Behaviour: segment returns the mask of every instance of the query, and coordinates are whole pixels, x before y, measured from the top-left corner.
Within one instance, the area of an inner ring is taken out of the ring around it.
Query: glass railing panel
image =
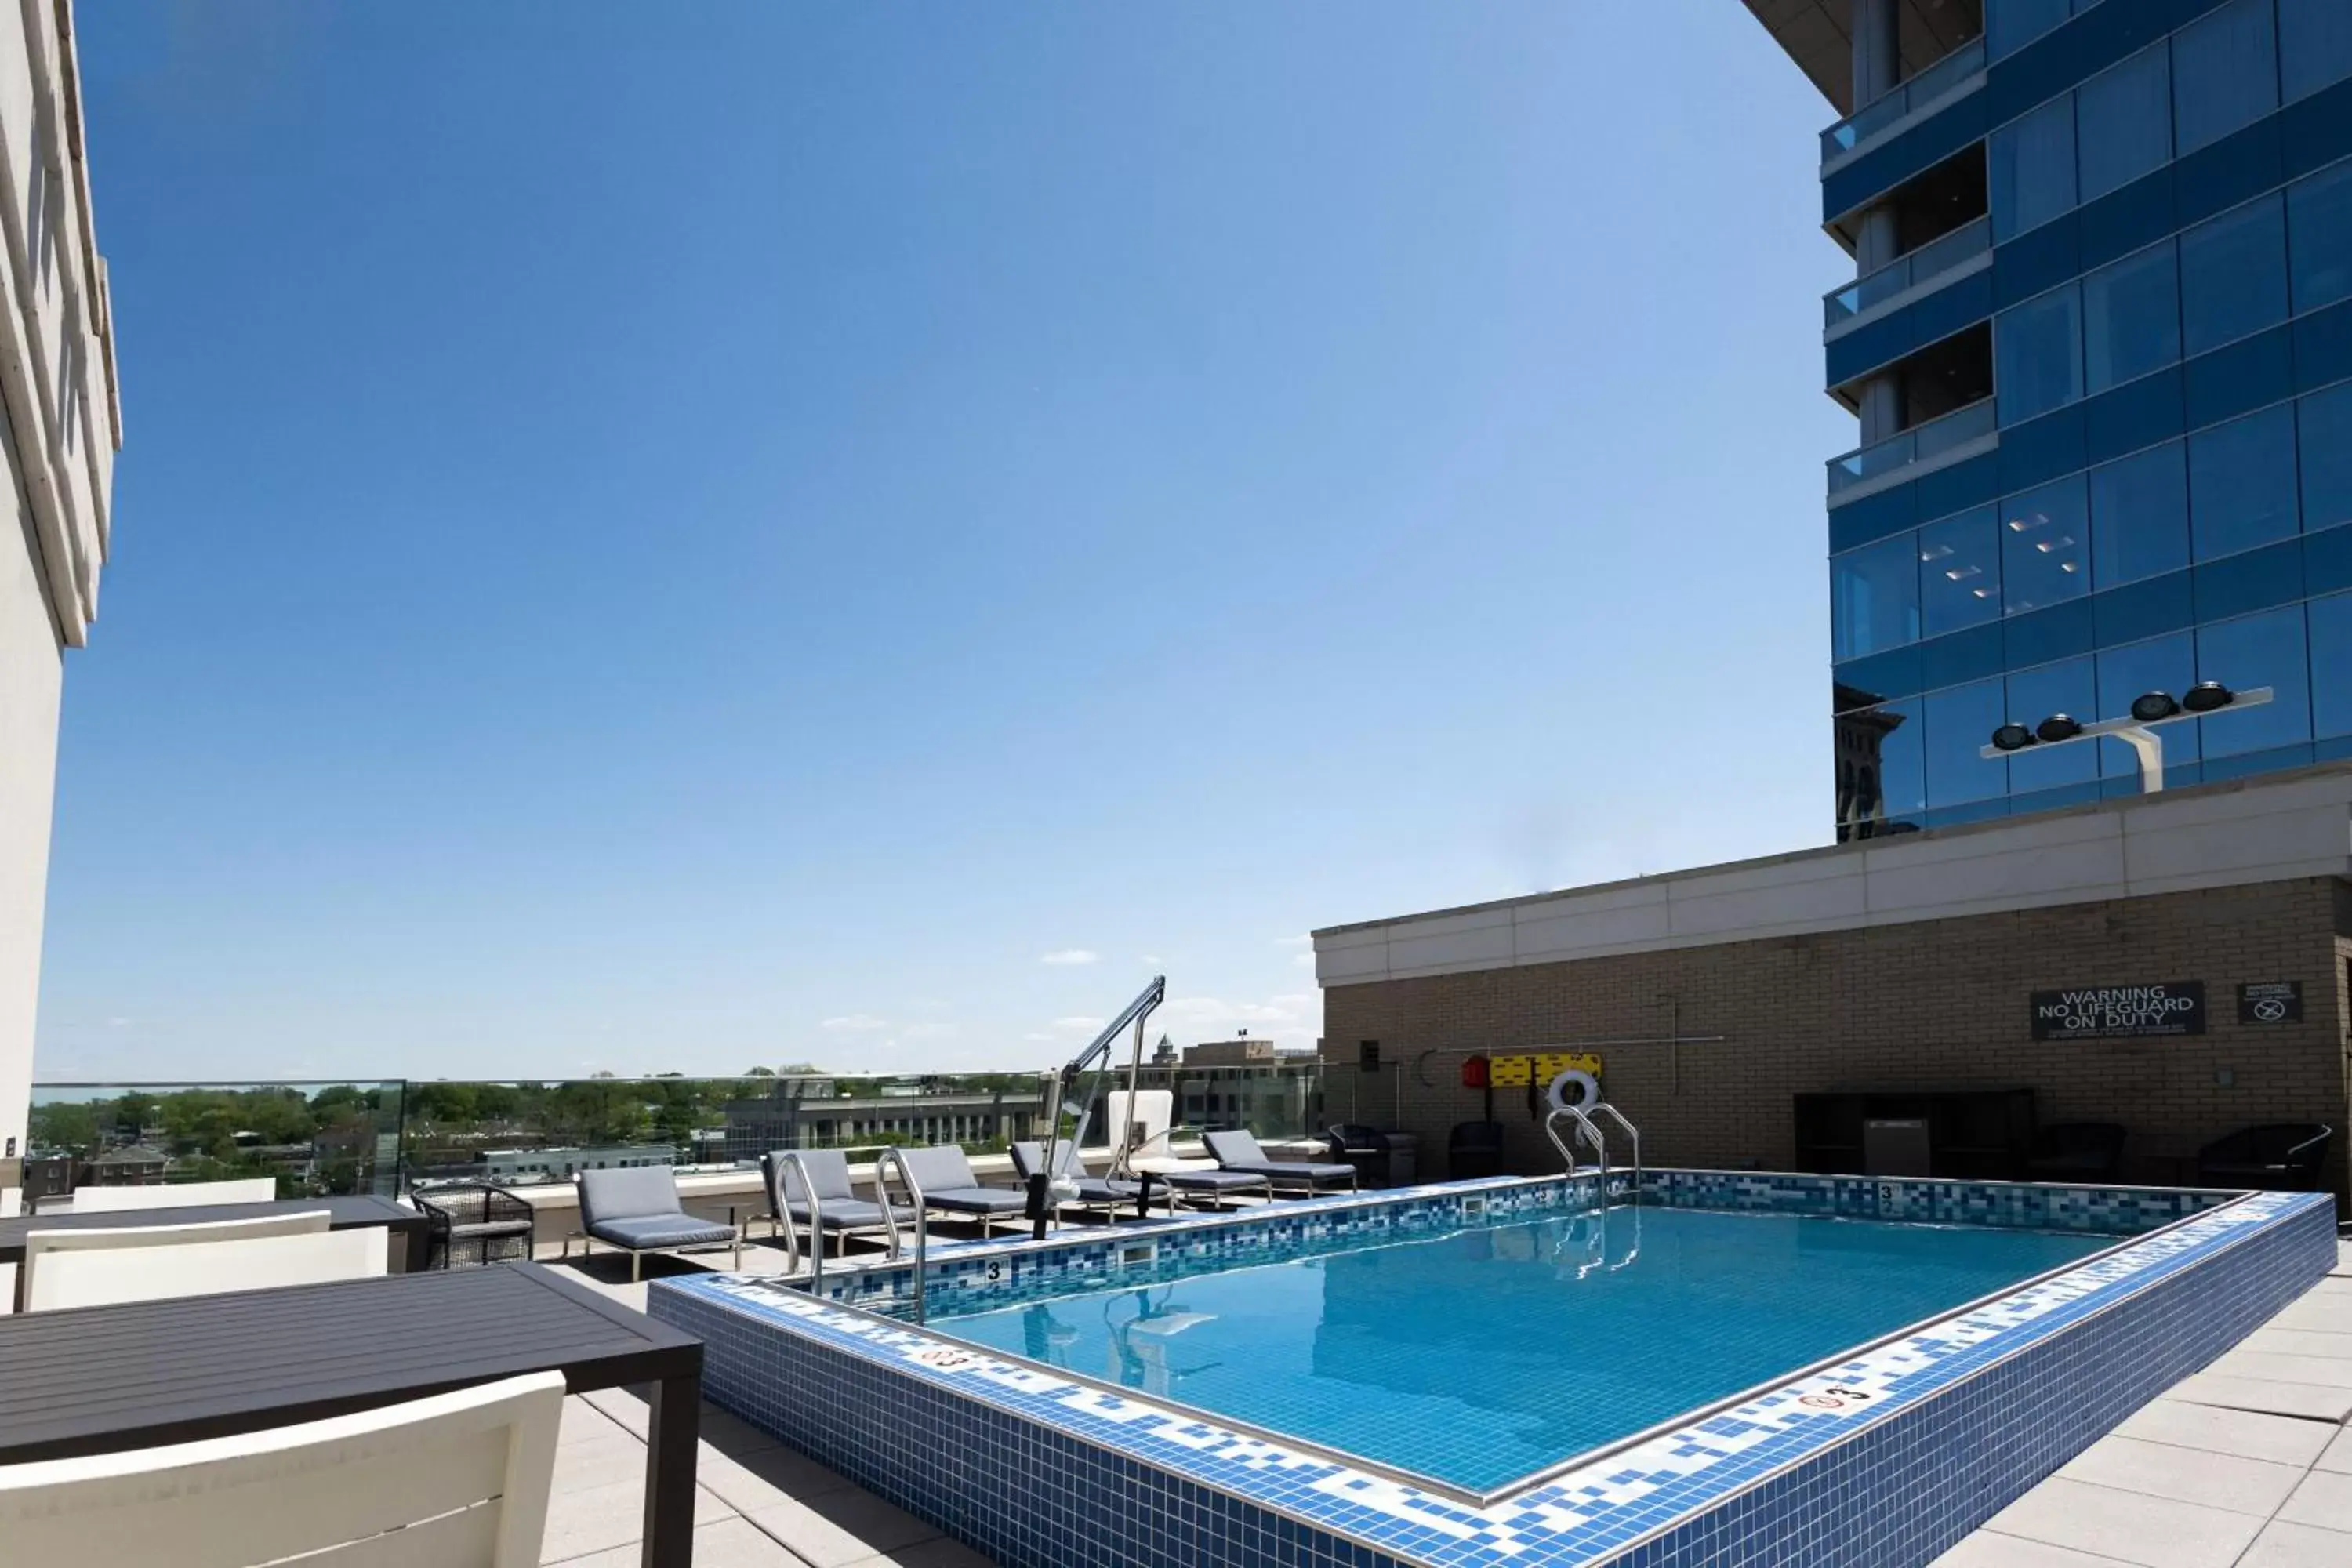
[[[1847,152],[1872,136],[1933,103],[1985,66],[1985,41],[1979,36],[1821,133],[1822,158],[1824,163]]]
[[[1986,398],[1912,428],[1888,439],[1829,460],[1827,467],[1829,493],[1833,496],[1848,489],[1941,454],[1992,433],[1996,426],[1995,399]]]
[[[95,1184],[157,1185],[269,1176],[281,1198],[394,1193],[397,1190],[399,1135],[405,1087],[400,1080],[363,1079],[339,1081],[184,1083],[38,1083],[32,1089],[25,1177],[28,1203],[65,1201],[79,1187]]]
[[[1824,297],[1824,329],[1831,329],[1915,287],[1927,283],[1989,248],[1990,237],[1989,218],[1980,217],[1830,293]]]

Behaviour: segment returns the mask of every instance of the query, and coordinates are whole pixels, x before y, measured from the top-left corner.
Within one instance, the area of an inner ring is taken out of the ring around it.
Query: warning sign
[[[2269,983],[2245,983],[2239,985],[2239,1017],[2242,1024],[2274,1024],[2298,1022],[2303,1018],[2303,1000],[2300,982],[2290,981]]]
[[[2207,1029],[2203,982],[2174,982],[2161,984],[2036,992],[2032,994],[2032,1037],[2034,1040],[2161,1037],[2204,1035]]]

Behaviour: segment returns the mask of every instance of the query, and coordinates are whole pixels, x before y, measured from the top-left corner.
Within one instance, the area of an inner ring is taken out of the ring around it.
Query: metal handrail
[[[885,1166],[894,1166],[906,1187],[915,1217],[916,1237],[913,1269],[914,1274],[913,1300],[916,1323],[925,1322],[926,1300],[925,1278],[927,1268],[927,1211],[921,1189],[905,1162],[898,1147],[886,1147],[875,1161],[874,1180],[877,1202],[887,1217],[891,1209]],[[894,1257],[897,1251],[895,1221],[891,1227]]]
[[[1556,1130],[1561,1117],[1572,1119],[1584,1138],[1592,1144],[1598,1156],[1601,1179],[1600,1194],[1601,1205],[1606,1205],[1609,1166],[1605,1141],[1599,1130],[1580,1109],[1563,1106],[1555,1109],[1546,1119],[1544,1126],[1548,1137],[1567,1163],[1569,1173],[1572,1177],[1579,1170],[1573,1150]]]
[[[1858,316],[1913,289],[1937,280],[1991,248],[1989,217],[1979,216],[1823,295],[1825,331],[1832,331]]]
[[[1643,1170],[1641,1157],[1638,1130],[1615,1107],[1605,1100],[1596,1102],[1592,1109],[1596,1111],[1605,1114],[1625,1131],[1632,1143],[1634,1173],[1633,1194],[1637,1205],[1641,1197]]]
[[[785,1244],[786,1257],[793,1274],[799,1271],[800,1246],[797,1226],[792,1215],[784,1181],[786,1170],[798,1171],[810,1211],[810,1225],[814,1244],[811,1266],[810,1289],[814,1296],[821,1280],[824,1248],[824,1236],[820,1199],[802,1156],[798,1151],[786,1151],[776,1156],[769,1197]]]

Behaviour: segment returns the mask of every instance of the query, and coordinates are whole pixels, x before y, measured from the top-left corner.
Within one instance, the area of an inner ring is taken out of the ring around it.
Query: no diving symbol
[[[1814,1394],[1800,1395],[1796,1403],[1808,1407],[1831,1411],[1842,1410],[1870,1402],[1873,1396],[1868,1391],[1849,1386],[1833,1386]]]
[[[2284,1001],[2276,999],[2263,999],[2252,1004],[2252,1012],[2254,1018],[2262,1022],[2278,1022],[2285,1017],[2287,1010],[2286,1005]]]

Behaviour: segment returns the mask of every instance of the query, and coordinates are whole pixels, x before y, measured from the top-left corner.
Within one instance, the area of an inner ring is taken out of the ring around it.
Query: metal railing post
[[[824,1247],[820,1198],[799,1151],[784,1152],[776,1162],[774,1185],[771,1197],[784,1237],[788,1261],[798,1270],[800,1249],[797,1227],[791,1212],[784,1179],[787,1171],[798,1172],[809,1210],[813,1247],[809,1289],[814,1298],[821,1282]]]
[[[1609,1167],[1605,1141],[1599,1130],[1581,1110],[1564,1106],[1554,1110],[1546,1119],[1544,1125],[1547,1135],[1567,1163],[1569,1174],[1572,1177],[1579,1170],[1572,1147],[1558,1133],[1558,1123],[1563,1118],[1571,1119],[1582,1137],[1594,1147],[1599,1161],[1600,1201],[1604,1208],[1607,1203]]]

